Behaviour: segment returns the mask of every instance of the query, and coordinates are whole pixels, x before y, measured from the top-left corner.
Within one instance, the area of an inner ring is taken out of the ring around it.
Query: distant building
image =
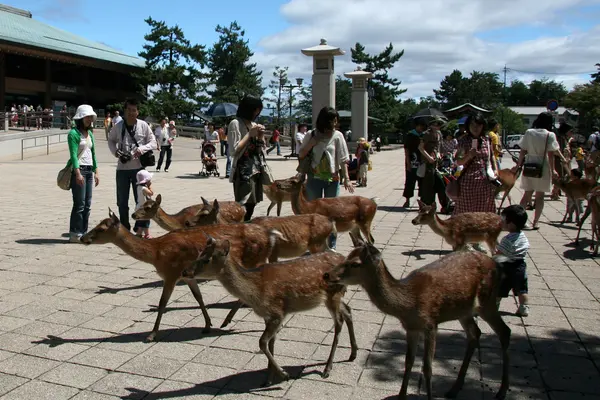
[[[8,109],[14,104],[23,104],[47,107],[51,107],[54,102],[65,102],[72,107],[86,102],[96,108],[103,108],[107,105],[123,101],[126,97],[139,96],[137,83],[131,74],[141,71],[145,65],[143,60],[135,56],[128,55],[101,43],[91,41],[48,25],[34,19],[30,12],[6,6],[0,4],[0,111]]]
[[[548,111],[546,107],[542,106],[508,106],[508,108],[517,113],[522,115],[523,121],[527,128],[531,128],[536,118],[540,113]],[[555,112],[557,126],[561,119],[573,124],[576,124],[579,115],[576,111],[568,109],[564,107],[559,107]]]

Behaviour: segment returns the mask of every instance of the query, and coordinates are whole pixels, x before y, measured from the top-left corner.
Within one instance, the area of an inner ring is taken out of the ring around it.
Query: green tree
[[[579,124],[588,133],[592,126],[596,124],[600,121],[600,83],[586,83],[588,84],[576,85],[572,91],[565,97],[564,102],[565,106],[578,112],[579,114]]]
[[[530,93],[529,88],[526,84],[519,80],[513,80],[510,84],[506,89],[506,97],[505,104],[513,106],[525,106],[529,105],[530,97]]]
[[[596,73],[591,74],[592,80],[591,82],[594,83],[600,83],[600,63],[595,64],[598,70]]]
[[[523,115],[515,112],[506,106],[500,105],[494,109],[492,117],[498,121],[501,125],[501,131],[508,135],[509,134],[520,134],[524,133],[527,128],[523,121]]]
[[[454,108],[469,101],[466,96],[466,87],[468,83],[468,78],[465,78],[460,70],[454,70],[452,73],[444,77],[440,84],[440,88],[438,90],[434,90],[435,98],[438,101],[443,104],[446,109]]]
[[[254,54],[248,46],[248,41],[245,37],[245,32],[235,20],[228,27],[219,25],[214,29],[220,35],[218,40],[209,51],[208,66],[211,70],[210,79],[215,89],[209,92],[213,102],[228,102],[237,104],[245,94],[255,95],[261,97],[263,92],[261,72],[256,70],[256,63],[250,63],[250,59]]]
[[[564,84],[546,78],[539,80],[533,80],[529,85],[529,90],[530,96],[528,105],[533,106],[545,106],[549,100],[555,99],[561,104],[568,93],[568,92]]]
[[[442,104],[445,109],[453,108],[465,103],[470,103],[485,108],[492,108],[501,103],[503,85],[500,83],[498,75],[494,73],[475,71],[471,72],[470,77],[464,77],[460,71],[454,70],[451,74],[447,76],[441,81],[439,90],[434,90],[435,98]]]
[[[399,112],[400,103],[399,96],[407,91],[400,88],[401,81],[395,78],[390,77],[389,72],[401,58],[404,54],[404,50],[398,52],[394,52],[394,48],[391,43],[379,54],[373,55],[366,53],[365,48],[362,44],[357,42],[351,50],[351,57],[353,62],[361,66],[363,70],[370,72],[374,75],[369,84],[372,89],[373,96],[369,102],[369,113],[370,115],[383,120],[382,127],[385,131],[394,131],[399,120]]]
[[[346,110],[351,111],[352,85],[351,80],[337,75],[336,82],[336,110]]]
[[[276,66],[272,74],[272,78],[268,87],[269,91],[269,97],[265,100],[272,104],[274,109],[274,123],[278,126],[280,126],[288,112],[288,102],[285,97],[286,95],[284,86],[292,84],[291,83],[288,78],[288,71],[289,67],[284,67]]]
[[[191,43],[185,36],[181,28],[177,25],[171,27],[162,21],[157,21],[149,17],[144,21],[150,26],[150,32],[144,36],[146,43],[139,55],[146,60],[146,67],[141,79],[144,88],[150,87],[152,92],[148,100],[148,110],[155,117],[165,116],[174,117],[184,114],[189,115],[207,102],[207,98],[200,93],[206,86],[206,74],[200,70],[206,66],[206,52],[204,46]]]

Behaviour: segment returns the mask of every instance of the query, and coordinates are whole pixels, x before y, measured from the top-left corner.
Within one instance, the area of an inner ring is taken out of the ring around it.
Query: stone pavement
[[[360,288],[352,288],[346,298],[352,308],[360,351],[356,362],[345,362],[350,352],[345,328],[331,376],[327,380],[320,377],[333,338],[331,318],[324,307],[290,317],[278,337],[276,357],[295,379],[262,389],[267,361],[257,346],[264,323],[247,309],[240,310],[231,326],[202,335],[203,317],[188,289],[179,286],[172,297],[156,343],[142,342],[152,327],[162,285],[152,266],[136,261],[112,245],[85,246],[65,243],[71,204],[70,193],[59,190],[54,183],[57,171],[64,166],[66,152],[1,165],[0,296],[0,399],[88,399],[137,398],[252,399],[268,398],[303,399],[381,399],[395,396],[399,390],[405,350],[405,334],[398,321],[377,311]],[[600,399],[600,303],[600,267],[587,249],[573,246],[574,225],[558,226],[564,203],[548,201],[540,231],[527,233],[532,246],[528,261],[532,315],[523,319],[512,315],[517,308],[513,299],[503,301],[504,319],[512,329],[509,399]],[[357,189],[357,194],[380,197],[373,235],[393,274],[398,278],[448,252],[449,247],[427,227],[412,227],[415,210],[402,211],[403,151],[376,153],[368,189]],[[155,174],[154,190],[163,195],[163,207],[170,213],[200,201],[200,197],[232,200],[232,187],[224,178],[199,179],[199,141],[179,139],[176,145],[170,174]],[[498,388],[500,375],[499,342],[483,321],[481,347],[475,355],[460,399],[489,399]],[[465,339],[458,322],[441,325],[433,372],[434,394],[440,398],[455,378],[465,349]],[[106,217],[108,207],[115,209],[115,162],[99,139],[101,183],[94,193],[91,227]],[[215,327],[219,326],[234,300],[216,281],[200,286]],[[277,179],[293,174],[295,163],[272,155],[269,160]],[[421,352],[413,371],[410,392],[417,395]],[[346,254],[351,245],[348,235],[340,236],[338,251]],[[265,215],[267,202],[257,207],[257,215]],[[151,228],[153,235],[163,234],[154,223]],[[589,244],[590,231],[584,231],[584,243]],[[292,213],[288,203],[283,212]],[[224,174],[224,161],[219,161]]]

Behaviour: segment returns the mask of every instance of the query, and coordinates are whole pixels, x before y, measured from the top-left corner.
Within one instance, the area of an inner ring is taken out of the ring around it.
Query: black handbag
[[[140,155],[139,159],[140,163],[143,168],[155,166],[156,162],[155,157],[152,150]],[[136,147],[139,148],[139,144],[135,138],[135,124],[132,132],[128,132]],[[122,141],[123,141],[126,129],[125,122],[123,122],[122,135]]]
[[[547,135],[542,161],[541,163],[533,162],[524,163],[522,172],[523,176],[533,178],[541,178],[543,175],[543,170],[546,158],[547,149],[550,132]]]
[[[305,175],[311,172],[312,170],[312,148],[308,153],[303,159],[299,160],[299,164],[296,170],[299,173]],[[315,136],[315,132],[313,129],[310,133],[311,138]]]

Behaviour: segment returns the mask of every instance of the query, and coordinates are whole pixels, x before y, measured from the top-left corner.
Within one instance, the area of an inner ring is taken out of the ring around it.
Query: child
[[[584,210],[583,209],[583,199],[580,199],[573,203],[570,198],[567,197],[567,206],[568,214],[566,222],[573,222],[573,214],[577,206],[580,215],[583,215]],[[576,168],[571,170],[570,176],[571,180],[582,179],[583,177],[583,173],[581,169]]]
[[[584,171],[585,167],[584,160],[585,154],[582,146],[578,145],[575,152],[575,157],[578,167],[579,171]]]
[[[206,147],[204,160],[206,164],[207,167],[211,166],[215,166],[217,162],[217,158],[215,153],[214,153],[212,148],[209,146]]]
[[[370,144],[366,141],[361,144],[362,148],[359,154],[359,173],[358,186],[367,187],[367,178],[369,159],[369,152]]]
[[[529,315],[528,296],[528,282],[526,268],[525,258],[530,247],[528,240],[522,230],[525,226],[527,221],[527,214],[524,208],[519,205],[512,205],[502,210],[501,214],[502,220],[502,229],[509,232],[502,240],[498,246],[496,254],[502,255],[508,258],[507,262],[502,263],[502,267],[504,276],[501,283],[497,303],[499,306],[501,298],[508,297],[511,288],[514,295],[518,296],[519,303],[519,307],[516,314],[522,317],[526,317]]]
[[[137,200],[136,211],[141,208],[146,201],[152,198],[154,194],[151,187],[152,174],[143,169],[136,174],[137,186]],[[150,220],[136,220],[134,227],[134,231],[138,237],[143,237],[146,239],[150,238],[149,228],[150,224]]]

